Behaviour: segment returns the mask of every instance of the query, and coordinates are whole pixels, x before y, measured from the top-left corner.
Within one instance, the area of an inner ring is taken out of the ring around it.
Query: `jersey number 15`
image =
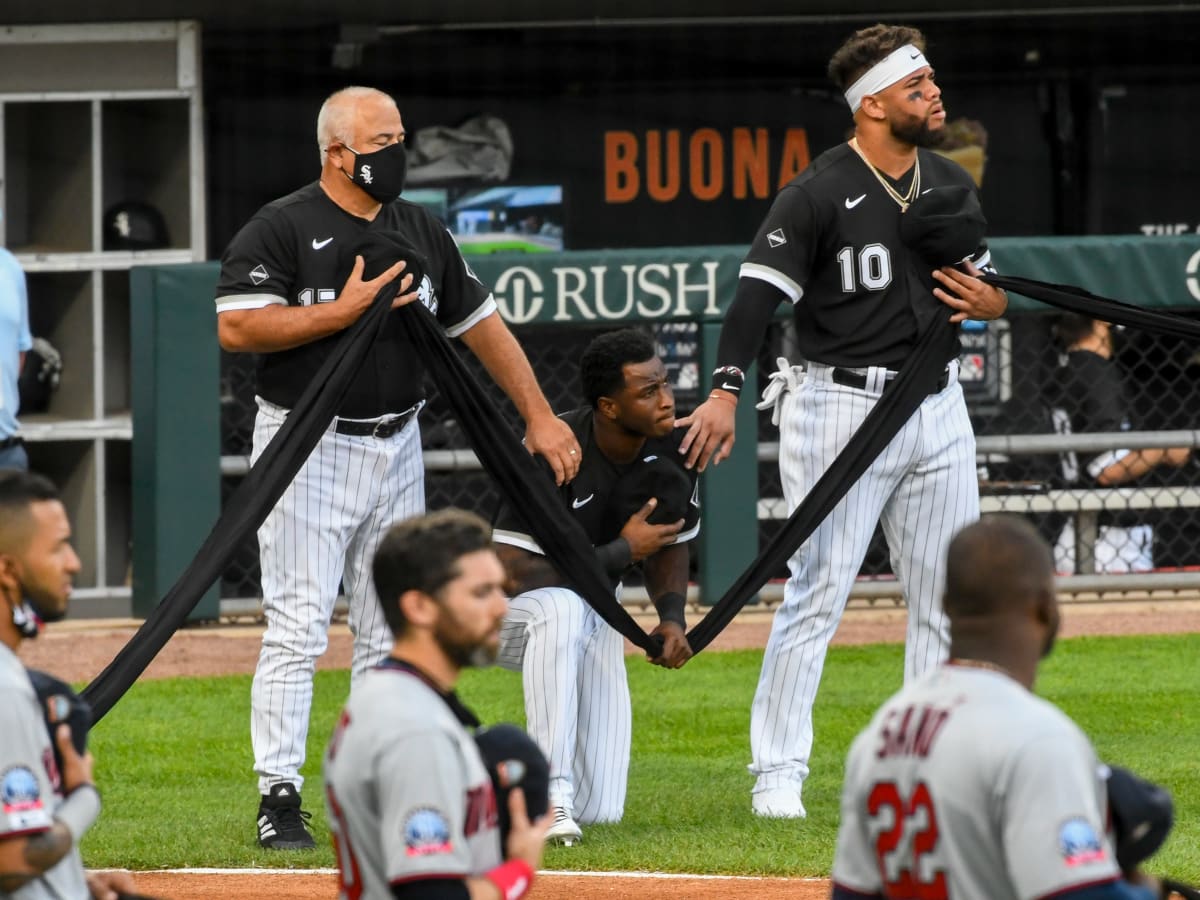
[[[948,894],[944,872],[934,870],[927,879],[922,880],[922,858],[935,852],[940,837],[935,810],[928,788],[923,782],[918,782],[907,800],[903,797],[897,784],[889,781],[876,783],[867,798],[868,812],[873,820],[888,809],[891,825],[878,835],[875,848],[878,866],[885,885],[885,895],[891,900],[947,900]]]

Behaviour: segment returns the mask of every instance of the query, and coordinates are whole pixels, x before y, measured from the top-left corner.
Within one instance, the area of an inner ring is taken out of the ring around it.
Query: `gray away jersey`
[[[6,699],[0,705],[0,840],[44,832],[52,827],[54,814],[63,801],[60,791],[60,778],[48,734],[32,684],[18,657],[6,646],[0,644],[0,695]],[[55,866],[14,893],[0,893],[0,897],[16,900],[85,900],[90,897],[78,848],[73,846],[69,853]]]
[[[338,859],[341,898],[356,897],[391,900],[391,886],[412,880],[479,877],[502,862],[495,792],[471,734],[461,725],[443,699],[418,676],[385,662],[365,674],[344,709],[324,758],[326,801]]]
[[[852,891],[894,898],[974,900],[1026,900],[1116,879],[1120,873],[1106,832],[1107,798],[1100,766],[1088,739],[1065,714],[1002,673],[950,663],[911,683],[885,703],[852,745],[847,761],[833,878],[837,884]]]

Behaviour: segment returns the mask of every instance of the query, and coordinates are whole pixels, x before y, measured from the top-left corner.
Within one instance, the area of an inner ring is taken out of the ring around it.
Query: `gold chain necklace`
[[[885,175],[871,163],[859,146],[856,137],[850,140],[850,145],[863,161],[888,194],[899,206],[902,212],[906,211],[908,207],[919,194],[921,178],[919,156],[916,160],[912,182],[906,194],[902,195],[895,189]]]

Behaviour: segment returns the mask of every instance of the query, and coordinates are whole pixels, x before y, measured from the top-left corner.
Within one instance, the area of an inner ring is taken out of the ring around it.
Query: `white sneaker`
[[[801,796],[799,791],[789,787],[781,787],[759,791],[755,791],[752,795],[752,806],[754,814],[761,817],[778,818],[806,818],[806,812],[801,800]]]
[[[547,841],[560,843],[568,847],[572,846],[577,841],[581,839],[582,833],[580,826],[576,823],[570,814],[560,807],[555,807],[553,812],[554,820],[546,835]]]

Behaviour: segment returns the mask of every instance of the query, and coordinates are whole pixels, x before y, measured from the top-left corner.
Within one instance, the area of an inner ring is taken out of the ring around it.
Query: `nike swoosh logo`
[[[740,391],[740,387],[729,383],[723,383],[720,385],[721,389],[736,391]]]
[[[594,493],[589,495],[585,498],[572,500],[572,509],[578,509],[585,505],[594,497]]]
[[[849,197],[845,199],[845,205],[846,209],[852,209],[865,199],[866,195],[865,193],[852,201]]]
[[[920,53],[918,52],[919,53],[910,54],[910,58],[912,59],[916,59],[920,57]]]
[[[315,237],[312,241],[312,248],[315,250],[320,250],[332,242],[333,238],[332,236],[322,241],[318,241]]]

